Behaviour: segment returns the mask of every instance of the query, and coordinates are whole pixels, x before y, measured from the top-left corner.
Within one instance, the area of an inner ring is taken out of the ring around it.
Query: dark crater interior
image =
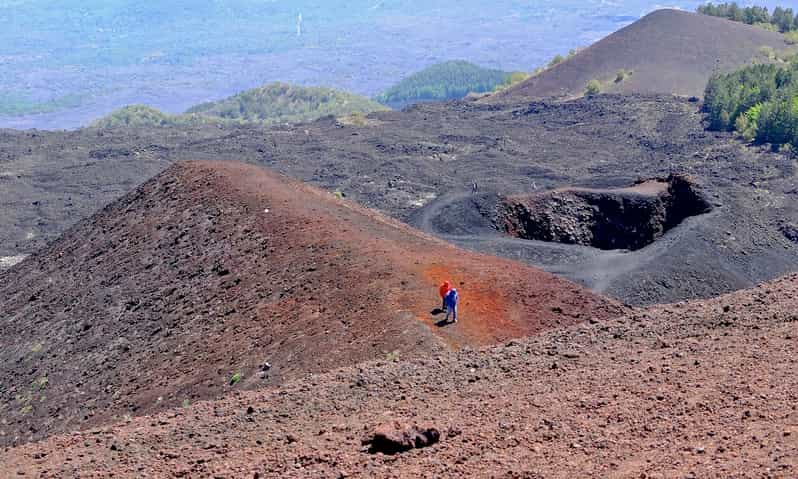
[[[589,246],[604,250],[638,250],[652,243],[689,217],[709,212],[712,207],[699,187],[691,178],[681,175],[672,175],[667,178],[641,180],[629,188],[610,189],[566,188],[529,195],[507,197],[500,203],[496,225],[507,234],[523,239]]]

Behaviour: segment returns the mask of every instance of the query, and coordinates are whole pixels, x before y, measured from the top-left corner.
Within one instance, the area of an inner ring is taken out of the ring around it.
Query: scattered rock
[[[786,238],[794,243],[798,243],[798,225],[791,223],[787,223],[780,225],[779,229]]]
[[[374,428],[363,441],[363,445],[369,445],[369,453],[381,453],[391,455],[407,451],[416,448],[422,448],[430,446],[436,443],[440,440],[440,434],[439,430],[433,427],[428,427],[410,426],[397,421],[393,422],[381,424]]]

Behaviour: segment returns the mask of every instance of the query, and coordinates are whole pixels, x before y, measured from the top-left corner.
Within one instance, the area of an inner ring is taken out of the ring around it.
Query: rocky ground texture
[[[310,375],[275,388],[232,394],[220,401],[200,403],[90,431],[62,435],[1,452],[0,459],[9,477],[234,477],[470,477],[531,478],[580,477],[653,478],[668,477],[789,478],[798,475],[798,377],[794,352],[798,330],[795,299],[798,292],[798,276],[793,275],[757,288],[702,302],[685,302],[636,311],[620,319],[580,325],[484,350],[467,349],[430,358],[372,362],[319,375]],[[372,453],[364,443],[378,427],[392,431],[394,421],[407,428],[433,426],[440,434],[439,442],[397,454]]]
[[[0,273],[0,445],[20,443],[129,416],[137,416],[238,390],[262,387],[311,372],[320,372],[378,358],[426,356],[442,350],[489,345],[592,319],[606,319],[622,314],[622,306],[565,280],[523,264],[463,251],[385,216],[259,167],[235,162],[180,162],[96,215],[78,224],[63,236],[12,269]],[[461,296],[457,325],[443,322],[444,316],[432,312],[441,305],[437,287],[445,280],[451,280]]]
[[[762,283],[798,268],[798,245],[785,235],[784,222],[795,222],[798,188],[793,157],[746,145],[730,135],[705,131],[699,104],[668,96],[602,96],[562,103],[545,102],[486,105],[471,102],[420,105],[404,112],[378,113],[357,124],[325,119],[306,125],[265,128],[164,128],[54,132],[0,132],[0,257],[32,253],[75,224],[178,160],[230,160],[256,163],[342,195],[469,249],[523,261],[564,276],[597,291],[636,305],[709,297]],[[500,197],[574,187],[623,188],[640,179],[666,177],[673,173],[690,175],[706,191],[714,212],[685,221],[648,247],[629,253],[541,242],[515,241],[499,233],[482,213],[493,210]],[[484,200],[469,194],[475,179]]]

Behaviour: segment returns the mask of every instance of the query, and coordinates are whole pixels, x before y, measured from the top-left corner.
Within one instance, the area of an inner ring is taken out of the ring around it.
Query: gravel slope
[[[727,477],[732,478],[795,477],[798,466],[798,379],[794,349],[798,335],[798,317],[795,313],[798,276],[794,275],[763,286],[704,302],[688,302],[637,311],[622,319],[577,326],[485,350],[465,350],[428,359],[402,359],[397,363],[371,362],[321,375],[311,375],[274,389],[230,395],[222,401],[202,403],[92,431],[61,436],[0,452],[0,460],[11,475],[56,477],[162,477],[481,477],[526,478],[612,477],[616,478]],[[411,423],[431,423],[443,432],[440,444],[394,456],[370,455],[361,445],[361,438],[375,425],[393,419]]]
[[[233,162],[181,162],[94,216],[76,225],[58,240],[0,276],[0,418],[0,444],[14,444],[60,432],[88,427],[129,415],[141,415],[241,389],[253,389],[303,375],[394,355],[414,357],[467,346],[483,346],[595,318],[605,319],[621,314],[621,306],[570,282],[517,262],[465,252],[373,211],[256,166]],[[451,280],[461,295],[458,324],[438,324],[443,317],[430,312],[441,305],[437,287],[443,280]]]
[[[783,35],[738,22],[679,10],[663,9],[654,12],[582,50],[576,55],[530,79],[485,100],[491,102],[525,98],[570,97],[583,95],[588,82],[595,79],[602,83],[601,91],[616,93],[652,93],[702,97],[709,78],[715,71],[730,72],[752,63],[770,61],[761,49],[767,48],[780,53],[796,50],[785,43]],[[624,81],[616,81],[620,69],[628,73]]]

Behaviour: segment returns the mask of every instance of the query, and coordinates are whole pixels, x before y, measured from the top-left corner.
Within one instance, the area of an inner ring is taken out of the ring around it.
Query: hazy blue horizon
[[[666,4],[644,1],[576,0],[496,0],[489,2],[468,0],[428,2],[417,0],[221,0],[201,2],[182,0],[144,4],[127,0],[68,0],[55,4],[41,0],[0,0],[0,45],[0,127],[25,128],[75,128],[125,104],[144,103],[171,112],[272,81],[333,87],[372,97],[405,76],[436,62],[460,58],[494,69],[531,71],[554,56],[595,41],[658,8],[673,7],[694,10],[702,1],[683,1]],[[761,2],[771,7],[777,4],[792,6],[793,2]],[[299,14],[302,18],[301,33],[297,31]]]

